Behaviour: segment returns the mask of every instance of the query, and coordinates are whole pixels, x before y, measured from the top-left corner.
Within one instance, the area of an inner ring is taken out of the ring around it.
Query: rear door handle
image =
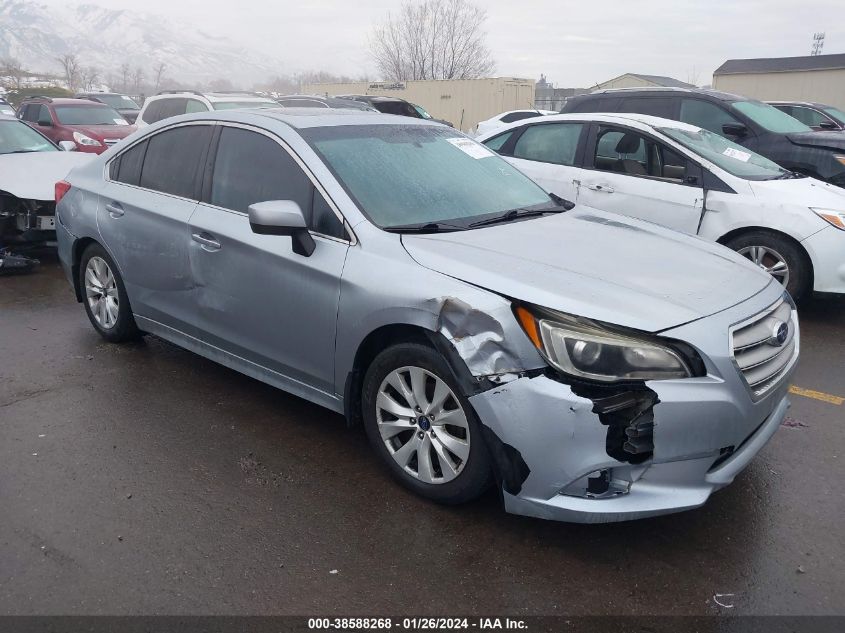
[[[213,252],[221,249],[221,244],[217,241],[209,233],[192,233],[192,239],[196,242],[200,244],[202,249],[208,252]]]
[[[118,218],[124,215],[125,212],[121,204],[117,202],[109,202],[105,207],[108,212],[112,218]]]
[[[594,191],[605,193],[614,193],[614,188],[606,184],[588,184],[587,188]]]

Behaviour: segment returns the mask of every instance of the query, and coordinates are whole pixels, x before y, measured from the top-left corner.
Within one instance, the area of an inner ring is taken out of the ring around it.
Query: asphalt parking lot
[[[428,615],[551,614],[845,614],[845,541],[842,537],[845,466],[845,299],[814,300],[801,307],[802,359],[794,382],[804,395],[795,394],[787,423],[732,486],[714,495],[705,507],[686,513],[631,523],[585,526],[547,522],[504,514],[494,493],[461,509],[440,507],[412,495],[390,480],[358,429],[348,429],[341,417],[151,337],[130,346],[107,345],[92,329],[53,258],[47,257],[36,274],[0,278],[0,614],[424,614]]]

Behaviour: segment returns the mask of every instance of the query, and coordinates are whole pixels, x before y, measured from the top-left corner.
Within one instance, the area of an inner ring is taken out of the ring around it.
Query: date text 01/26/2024
[[[471,618],[406,617],[401,619],[385,618],[376,618],[353,617],[349,618],[308,618],[308,628],[314,630],[392,630],[429,631],[454,630],[525,630],[527,626],[524,620],[508,618],[489,617]]]

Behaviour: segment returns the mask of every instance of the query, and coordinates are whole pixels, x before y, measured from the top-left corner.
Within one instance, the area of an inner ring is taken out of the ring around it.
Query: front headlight
[[[79,132],[73,132],[73,137],[76,143],[80,145],[87,146],[100,146],[102,145],[98,140],[93,139],[86,135]]]
[[[689,363],[680,352],[649,335],[612,329],[583,318],[519,305],[514,310],[523,329],[545,359],[554,367],[566,374],[585,379],[606,382],[615,382],[629,380],[654,380],[684,378],[695,375]]]
[[[841,230],[845,230],[845,211],[839,211],[830,209],[816,208],[810,207],[810,209],[820,217],[835,227]]]

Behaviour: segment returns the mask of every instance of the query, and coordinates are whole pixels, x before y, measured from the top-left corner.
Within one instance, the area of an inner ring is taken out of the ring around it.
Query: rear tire
[[[373,361],[367,371],[363,382],[362,399],[364,426],[370,442],[396,479],[403,485],[421,496],[446,504],[465,503],[480,496],[490,485],[492,478],[491,460],[481,432],[481,426],[470,404],[460,391],[445,360],[432,348],[416,343],[406,343],[393,346],[381,352]]]
[[[728,241],[726,245],[759,266],[784,285],[792,297],[796,300],[801,299],[812,289],[813,277],[812,264],[804,251],[792,240],[773,232],[758,230],[741,234]]]
[[[113,260],[106,250],[100,245],[95,243],[88,246],[82,254],[79,269],[79,283],[83,293],[83,303],[89,319],[95,330],[105,339],[114,343],[137,340],[141,334],[136,325],[123,281]]]

